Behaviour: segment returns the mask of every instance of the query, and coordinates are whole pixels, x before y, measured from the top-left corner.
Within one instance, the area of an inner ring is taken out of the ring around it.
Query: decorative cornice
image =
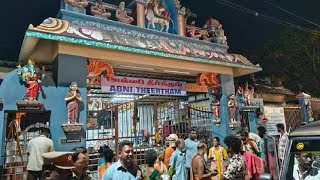
[[[68,31],[67,30],[69,26],[69,22],[67,21],[54,18],[48,17],[50,18],[45,19],[39,26],[35,27],[32,26],[34,25],[29,25],[29,28],[27,29],[38,31],[45,32],[49,33],[60,34],[66,31]]]
[[[179,40],[179,36],[174,36],[174,38],[167,38],[168,33],[162,33],[167,36],[160,36],[153,31],[148,33],[138,31],[128,28],[133,26],[124,27],[120,26],[119,27],[111,23],[111,21],[105,21],[112,24],[108,26],[103,25],[98,28],[93,26],[94,22],[90,22],[87,24],[81,25],[82,21],[72,21],[73,23],[58,19],[53,18],[49,18],[37,27],[30,25],[29,30],[54,34],[58,34],[67,37],[79,38],[83,39],[90,40],[122,46],[129,48],[133,48],[169,53],[186,57],[205,59],[219,62],[252,66],[252,63],[244,57],[240,55],[221,52],[215,48],[206,45],[199,42],[198,43],[186,40],[185,41]]]
[[[147,49],[142,49],[138,48],[130,47],[114,44],[103,42],[96,41],[87,39],[83,39],[71,37],[60,35],[34,31],[30,30],[26,30],[26,36],[31,37],[39,38],[42,39],[46,39],[64,42],[82,45],[92,46],[102,48],[106,48],[116,50],[129,52],[148,55],[159,56],[169,58],[173,58],[177,59],[190,61],[202,63],[213,64],[217,65],[233,67],[249,69],[259,71],[261,70],[261,68],[253,65],[248,65],[236,64],[225,62],[216,61],[212,60],[195,57],[186,56],[182,55],[156,51]]]

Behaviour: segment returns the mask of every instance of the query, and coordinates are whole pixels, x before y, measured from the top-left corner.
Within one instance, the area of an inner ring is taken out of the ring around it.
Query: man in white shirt
[[[248,133],[249,138],[255,141],[257,145],[260,141],[261,139],[261,137],[259,135],[251,132]]]
[[[40,180],[43,172],[43,159],[42,154],[53,151],[54,149],[53,141],[52,140],[48,138],[51,131],[47,128],[43,128],[39,137],[36,137],[30,140],[27,147],[28,159],[27,169],[28,173],[27,179],[30,180]]]
[[[282,164],[284,159],[286,147],[289,140],[288,138],[288,134],[285,130],[285,128],[283,124],[277,124],[277,129],[280,134],[280,136],[278,146],[278,157],[281,163],[282,166]]]
[[[293,172],[293,179],[296,180],[319,180],[320,178],[320,169],[312,166],[314,159],[312,154],[310,153],[301,153],[295,155],[296,159],[298,162],[298,164],[294,165]]]

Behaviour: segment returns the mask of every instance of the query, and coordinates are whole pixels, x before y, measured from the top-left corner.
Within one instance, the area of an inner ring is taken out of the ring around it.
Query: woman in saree
[[[216,170],[218,171],[218,175],[216,176],[219,180],[221,178],[224,171],[224,162],[227,158],[227,151],[221,146],[220,145],[220,138],[218,137],[214,137],[213,142],[213,147],[209,149],[209,152],[208,157],[211,161],[211,165],[210,170],[212,171]]]
[[[158,170],[161,174],[162,175],[167,174],[167,170],[168,171],[166,166],[163,162],[164,158],[164,152],[162,151],[161,150],[158,154],[156,162],[154,165],[154,168]]]
[[[111,149],[107,146],[102,146],[104,147],[100,147],[99,152],[101,157],[100,158],[98,162],[98,179],[101,180],[102,180],[103,175],[108,168],[112,165],[112,162],[114,162],[114,157],[115,155],[112,149]]]
[[[153,149],[150,149],[145,152],[145,159],[147,166],[145,172],[146,170],[146,180],[160,180],[161,178],[161,173],[156,169],[154,167],[155,164],[157,159],[157,151]]]

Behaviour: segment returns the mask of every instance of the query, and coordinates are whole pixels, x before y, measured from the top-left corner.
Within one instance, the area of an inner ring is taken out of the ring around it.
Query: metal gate
[[[303,121],[303,116],[302,112],[301,107],[284,107],[284,112],[286,124],[286,127],[288,131],[291,131],[297,128],[298,127],[300,127]]]
[[[26,153],[28,143],[31,139],[40,135],[40,128],[49,128],[49,123],[51,111],[13,111],[5,111],[5,122],[4,126],[5,138],[4,151],[2,154],[4,164],[3,165],[2,178],[8,180],[19,180],[26,179],[27,173],[26,168],[28,159],[27,152]]]
[[[320,118],[320,99],[317,99],[313,98],[309,101],[311,101],[311,108],[313,113],[313,117],[315,120],[319,120]]]
[[[118,143],[125,139],[134,142],[136,158],[139,164],[144,164],[144,151],[149,148],[154,148],[161,149],[164,147],[165,139],[169,134],[174,133],[180,137],[185,138],[189,132],[189,129],[193,126],[198,127],[199,131],[199,139],[203,139],[207,142],[211,137],[211,122],[210,118],[212,113],[206,109],[198,109],[188,106],[184,98],[169,97],[163,96],[135,95],[107,94],[100,91],[102,90],[91,90],[88,100],[87,134],[86,137],[88,149],[92,148],[97,151],[102,145],[107,145],[118,153]],[[161,137],[160,142],[156,142],[156,136],[158,133]]]
[[[198,128],[198,139],[201,141],[205,142],[208,146],[209,147],[211,147],[213,143],[212,140],[212,126],[213,120],[212,122],[213,112],[208,109],[210,108],[199,108],[190,106],[189,105],[187,109],[188,115],[188,119],[190,123],[189,129],[191,129],[191,127],[194,127]],[[187,133],[189,132],[184,132]]]
[[[177,98],[160,96],[134,95],[106,94],[103,93],[99,90],[95,90],[88,99],[87,137],[87,147],[97,150],[103,145],[107,145],[118,153],[118,143],[123,140],[129,140],[134,142],[135,150],[135,154],[139,164],[144,164],[144,160],[143,155],[145,150],[149,148],[161,148],[164,144],[163,138],[157,144],[156,142],[155,134],[160,133],[160,137],[164,137],[169,133],[182,131],[180,124],[186,120],[181,115],[180,104],[181,100]]]

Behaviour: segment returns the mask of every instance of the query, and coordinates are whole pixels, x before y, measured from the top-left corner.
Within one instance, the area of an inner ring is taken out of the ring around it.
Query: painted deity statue
[[[249,89],[249,85],[247,81],[244,86],[244,87],[239,86],[238,91],[237,89],[237,94],[242,96],[243,102],[244,100],[244,105],[246,106],[250,106],[251,104],[251,99],[254,93],[254,89],[251,85]]]
[[[106,9],[102,3],[96,2],[91,8],[91,13],[95,16],[97,16],[107,18],[111,17],[111,13],[106,11]]]
[[[226,39],[227,41],[227,39],[224,33],[224,30],[222,28],[222,24],[219,24],[218,28],[215,29],[215,33],[216,41],[217,43],[226,45],[227,43]]]
[[[269,121],[267,117],[265,115],[263,111],[264,110],[261,110],[260,108],[256,110],[256,116],[260,121],[257,123],[260,125],[264,125]]]
[[[168,32],[170,23],[170,13],[169,13],[165,10],[165,6],[162,4],[163,5],[159,5],[158,0],[153,0],[147,4],[145,11],[146,18],[148,21],[147,28],[151,28],[150,27],[152,24],[152,28],[155,29],[155,24],[159,24],[161,27],[160,31],[166,30],[164,31],[167,32]]]
[[[211,17],[210,18],[210,19],[206,21],[206,22],[203,28],[206,29],[209,35],[209,38],[212,40],[210,41],[215,41],[215,30],[219,27],[220,23],[219,21]]]
[[[179,10],[181,8],[181,4],[179,0],[174,0],[174,3],[177,10]]]
[[[213,122],[216,126],[220,126],[221,122],[220,118],[219,117],[219,111],[220,103],[217,97],[217,93],[216,95],[213,91],[212,98],[212,104],[211,102],[213,113]]]
[[[87,7],[89,3],[85,0],[65,0],[65,4],[66,3],[75,7],[79,8],[83,8]]]
[[[219,118],[219,107],[220,103],[215,94],[213,94],[212,97],[212,104],[213,114],[215,119]]]
[[[230,116],[230,121],[231,123],[235,123],[236,121],[236,114],[237,106],[237,102],[235,98],[235,94],[234,96],[233,94],[229,96],[228,105],[229,112]]]
[[[128,16],[126,11],[125,8],[125,2],[123,1],[121,1],[117,10],[116,11],[116,19],[121,22],[126,24],[130,24],[135,20],[130,16]]]
[[[22,67],[19,65],[17,66],[18,70],[19,80],[24,83],[24,84],[26,88],[25,100],[32,101],[38,100],[37,99],[37,98],[41,89],[41,85],[40,84],[42,79],[45,75],[44,74],[45,69],[43,68],[42,67],[42,72],[41,74],[39,68],[35,67],[35,64],[33,59],[31,58],[28,59],[28,64]]]
[[[158,2],[158,0],[152,0],[152,9],[157,17],[168,19],[170,19],[170,13],[167,11],[166,11],[164,2],[163,1],[160,5]]]
[[[187,28],[187,36],[192,38],[199,39],[201,36],[201,34],[196,30],[195,21],[193,21],[189,24],[191,25]]]
[[[78,119],[79,107],[79,102],[82,102],[82,98],[79,90],[78,89],[78,85],[76,82],[72,82],[69,88],[71,89],[67,92],[67,93],[65,97],[65,101],[67,102],[67,112],[68,124],[76,124]]]

